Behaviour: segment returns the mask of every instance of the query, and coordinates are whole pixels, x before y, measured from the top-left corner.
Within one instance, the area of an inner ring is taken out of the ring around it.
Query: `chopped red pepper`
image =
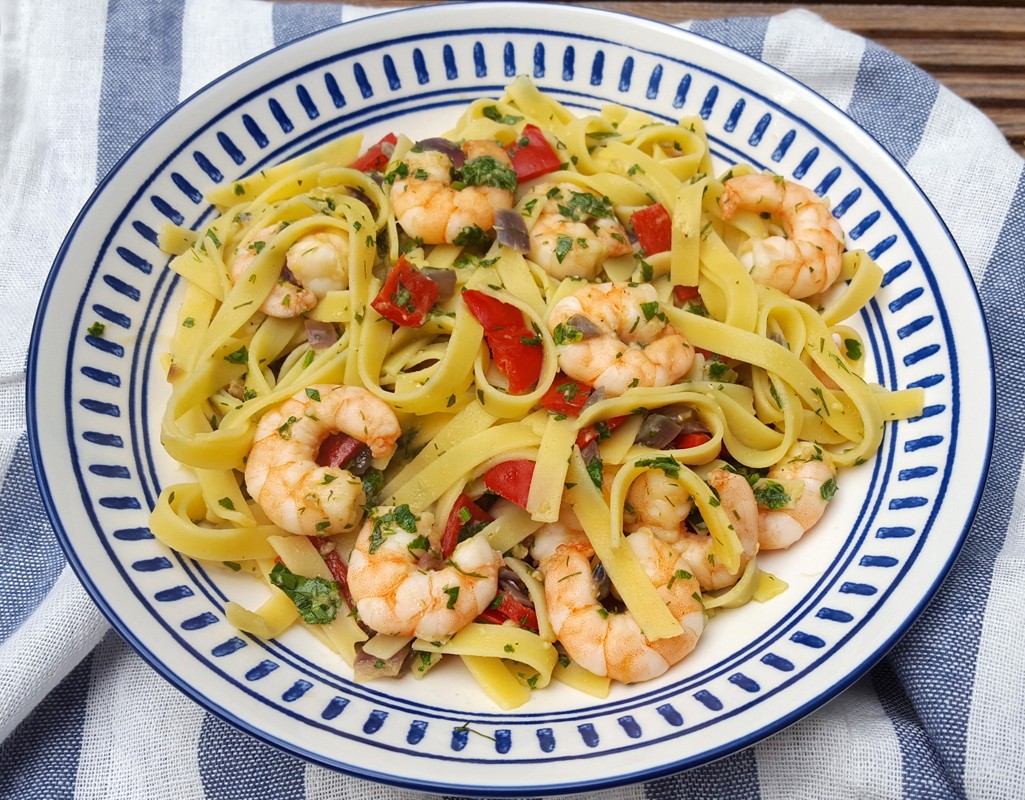
[[[508,146],[507,150],[519,182],[526,181],[557,170],[561,167],[562,162],[547,140],[543,132],[536,125],[526,124],[515,142]]]
[[[390,271],[380,292],[371,303],[372,307],[388,320],[400,326],[419,327],[425,323],[429,312],[438,299],[439,291],[437,284],[413,266],[403,254]]]
[[[492,516],[482,509],[469,497],[465,493],[461,493],[452,508],[439,544],[441,559],[448,559],[458,543],[460,533],[466,525],[472,522],[489,522],[493,520]]]
[[[336,582],[337,582],[342,595],[350,609],[355,610],[356,606],[350,593],[347,581],[347,565],[341,558],[336,550],[332,549],[326,555],[322,554],[324,561]],[[319,544],[315,537],[307,537],[314,546],[319,548]]]
[[[550,411],[575,417],[579,415],[594,389],[590,385],[573,379],[560,372],[556,377],[551,386],[541,398],[540,405]]]
[[[503,462],[492,467],[484,473],[483,481],[487,489],[517,505],[526,508],[530,486],[536,462],[526,459],[518,459]]]
[[[678,435],[673,441],[671,445],[672,449],[685,449],[699,446],[711,440],[711,434],[698,431],[693,432],[685,432]]]
[[[514,599],[506,592],[502,591],[497,594],[490,607],[480,614],[479,618],[495,624],[503,624],[510,619],[520,627],[538,632],[538,624],[536,612],[531,608]]]
[[[673,288],[674,297],[677,302],[681,304],[686,303],[695,298],[699,297],[699,290],[697,286],[693,286],[675,285]]]
[[[367,448],[366,444],[347,434],[339,432],[328,436],[321,443],[316,459],[317,465],[343,468],[363,448]]]
[[[600,440],[605,438],[616,428],[628,419],[630,415],[624,415],[607,419],[582,428],[578,433],[576,441],[577,447],[583,450],[588,444],[596,439]]]
[[[359,157],[350,165],[353,170],[366,171],[382,171],[391,158],[398,137],[393,133],[389,133]]]
[[[478,290],[465,290],[461,295],[471,313],[484,329],[485,337],[496,367],[508,380],[510,394],[517,395],[526,393],[539,379],[543,362],[543,351],[539,335],[526,325],[522,312],[517,308]]]
[[[633,213],[631,221],[640,245],[647,255],[652,255],[670,250],[671,246],[672,229],[671,218],[665,207],[660,202]]]

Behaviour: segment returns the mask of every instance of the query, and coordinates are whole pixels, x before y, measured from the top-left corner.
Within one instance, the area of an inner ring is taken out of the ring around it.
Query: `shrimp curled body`
[[[543,202],[530,233],[530,258],[553,277],[560,280],[568,277],[595,278],[607,258],[622,256],[633,252],[626,231],[615,216],[607,200],[572,184],[565,183],[556,185],[542,183],[532,188],[532,193]]]
[[[750,484],[743,476],[723,469],[711,470],[706,480],[716,493],[741,546],[738,569],[731,571],[713,553],[713,540],[709,534],[692,531],[686,523],[693,507],[693,501],[687,489],[676,479],[668,476],[662,470],[654,469],[643,473],[632,483],[628,492],[628,501],[631,511],[625,529],[636,531],[645,528],[673,546],[680,554],[703,592],[726,588],[736,583],[747,565],[759,549],[759,510]]]
[[[554,631],[572,659],[592,673],[626,683],[640,682],[655,678],[683,659],[693,650],[704,627],[704,614],[697,583],[684,569],[678,553],[671,546],[647,530],[632,533],[625,540],[641,563],[661,598],[680,625],[680,634],[670,638],[648,641],[629,611],[615,612],[606,610],[599,601],[590,561],[593,551],[584,534],[566,529],[558,523],[551,523],[535,535],[535,556],[541,560],[547,606]]]
[[[330,291],[348,288],[348,234],[337,230],[315,230],[297,239],[286,251],[278,280],[258,309],[267,315],[280,318],[294,318],[312,309]],[[230,270],[233,283],[238,281],[250,267],[257,256],[281,230],[281,226],[272,226],[255,232],[236,248]]]
[[[486,610],[496,595],[501,556],[493,550],[483,536],[474,536],[459,543],[445,565],[435,569],[421,567],[415,552],[418,548],[416,527],[424,527],[424,514],[416,525],[403,527],[387,522],[388,508],[378,507],[361,529],[351,556],[348,569],[348,584],[361,620],[378,633],[436,640],[453,635]]]
[[[449,156],[437,150],[410,151],[401,163],[405,165],[402,176],[394,180],[390,192],[392,207],[398,224],[406,234],[427,244],[471,243],[472,238],[493,230],[496,210],[512,208],[516,174],[511,169],[509,157],[497,143],[484,140],[469,140],[462,145],[467,164],[475,160],[488,160],[492,174],[511,176],[512,188],[487,184],[455,186],[452,179],[453,161]]]
[[[835,489],[836,468],[826,451],[809,442],[797,442],[788,452],[784,458],[769,470],[767,480],[781,483],[791,494],[791,502],[777,509],[759,508],[759,539],[761,550],[785,549],[797,541],[822,517]]]
[[[559,366],[570,377],[604,390],[606,396],[619,396],[633,386],[656,387],[671,385],[690,370],[694,359],[694,347],[664,317],[653,285],[612,282],[586,285],[556,303],[549,316],[548,324],[557,345]]]
[[[844,234],[825,200],[806,187],[771,175],[753,173],[730,178],[725,183],[720,203],[723,219],[730,220],[741,210],[770,214],[777,220],[785,235],[744,241],[737,256],[756,282],[775,288],[796,299],[804,298],[824,291],[835,282],[841,272]]]
[[[294,534],[325,536],[354,529],[362,517],[365,498],[361,480],[344,468],[318,465],[317,456],[323,440],[335,433],[344,433],[366,444],[376,459],[391,456],[401,431],[395,414],[386,403],[364,389],[345,385],[319,384],[304,389],[264,414],[257,426],[253,445],[246,462],[245,476],[246,488],[274,524]]]

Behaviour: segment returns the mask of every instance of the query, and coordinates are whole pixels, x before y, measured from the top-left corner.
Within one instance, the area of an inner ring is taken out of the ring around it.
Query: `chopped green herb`
[[[247,364],[249,356],[247,349],[244,345],[237,350],[225,356],[224,359],[230,363],[237,364]]]
[[[837,485],[835,479],[832,478],[823,483],[820,489],[820,494],[823,500],[830,501],[837,491]]]
[[[341,602],[337,581],[329,581],[319,577],[308,577],[295,574],[282,563],[276,563],[270,574],[270,581],[287,595],[297,607],[303,620],[309,624],[325,624],[335,620]]]
[[[236,511],[232,500],[228,497],[223,497],[218,500],[218,504],[222,507],[230,511]]]
[[[92,336],[98,338],[103,336],[105,329],[105,325],[98,321],[94,321],[87,330],[87,333]]]
[[[783,485],[775,481],[764,479],[755,484],[753,490],[756,501],[763,507],[773,510],[777,510],[786,506],[792,501],[791,495],[786,490]]]
[[[321,402],[321,397],[318,389],[311,388],[306,388],[305,393],[308,397],[316,402]]]

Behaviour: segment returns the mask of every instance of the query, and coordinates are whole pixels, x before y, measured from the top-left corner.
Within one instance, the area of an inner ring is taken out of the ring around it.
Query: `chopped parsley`
[[[553,332],[553,340],[556,345],[569,344],[579,342],[583,340],[583,333],[578,329],[569,323],[558,323]]]
[[[489,186],[512,192],[517,188],[516,174],[512,167],[505,165],[492,156],[484,155],[466,161],[460,171],[462,181],[469,186]]]
[[[105,325],[98,321],[94,321],[87,330],[87,333],[92,336],[98,338],[103,336],[105,329]]]
[[[499,124],[506,125],[514,125],[523,119],[523,116],[503,115],[495,105],[482,107],[481,112],[483,116],[494,121]]]
[[[394,533],[394,527],[400,528],[410,533],[416,533],[417,529],[416,523],[417,519],[406,503],[395,507],[383,514],[375,517],[369,545],[369,552],[374,553],[384,542],[386,537]],[[387,530],[390,526],[391,530]]]
[[[669,478],[679,478],[681,464],[673,456],[659,456],[651,458],[638,460],[636,465],[662,470]]]
[[[295,574],[282,563],[276,563],[269,576],[272,584],[280,589],[292,600],[304,621],[309,624],[324,624],[332,622],[336,617],[341,601],[337,582],[317,577],[308,577]]]
[[[247,349],[244,345],[237,350],[224,356],[224,360],[234,364],[247,364],[249,356]]]
[[[777,510],[786,506],[792,502],[792,498],[781,483],[767,479],[756,482],[753,488],[755,498],[760,506],[773,510]]]
[[[830,501],[837,491],[837,485],[835,479],[832,478],[823,483],[820,489],[820,494],[823,500],[827,502]]]

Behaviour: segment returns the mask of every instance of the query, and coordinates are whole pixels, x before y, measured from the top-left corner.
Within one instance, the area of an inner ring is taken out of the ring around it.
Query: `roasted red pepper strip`
[[[439,291],[437,284],[414,267],[403,254],[390,271],[383,287],[375,299],[371,302],[371,306],[387,319],[397,325],[409,327],[421,327],[425,322],[429,312],[438,299]]]
[[[674,285],[673,290],[674,296],[677,302],[683,304],[699,296],[699,290],[697,286]]]
[[[530,486],[536,462],[526,459],[518,459],[500,463],[491,468],[484,473],[483,481],[488,490],[526,509]]]
[[[510,394],[517,395],[527,393],[539,380],[543,362],[543,351],[538,334],[526,325],[522,312],[517,308],[478,290],[464,290],[461,295],[471,313],[484,329],[485,337],[496,367],[508,380]]]
[[[577,446],[582,450],[587,445],[594,440],[603,438],[613,431],[617,427],[629,418],[629,415],[614,417],[582,428],[578,433],[576,441]]]
[[[671,246],[672,227],[670,215],[661,202],[634,212],[631,218],[631,222],[639,243],[646,255],[652,255],[670,250]]]
[[[349,591],[347,580],[347,565],[341,558],[336,550],[332,550],[326,554],[322,556],[328,568],[338,585],[344,599],[351,610],[355,611],[356,607],[352,597]],[[319,549],[319,545],[315,537],[307,537],[315,547]]]
[[[569,416],[579,416],[593,389],[590,385],[573,379],[560,372],[556,377],[548,391],[541,398],[540,405],[547,410]]]
[[[511,597],[508,593],[502,591],[497,594],[488,611],[496,612],[501,618],[502,624],[506,620],[512,620],[520,627],[537,632],[538,628],[537,616],[534,610]]]
[[[339,432],[328,436],[322,442],[319,448],[316,461],[321,466],[328,466],[342,469],[362,448],[367,448],[366,444],[347,434]]]
[[[684,449],[699,446],[711,440],[711,434],[703,432],[686,432],[678,435],[672,442],[672,449]]]
[[[561,160],[548,142],[543,132],[536,126],[527,123],[515,142],[506,148],[519,181],[526,181],[557,170],[561,167]]]
[[[388,133],[380,140],[352,163],[350,168],[362,171],[382,171],[391,158],[398,137],[393,133]]]
[[[459,535],[464,526],[472,522],[491,522],[494,518],[481,508],[465,493],[461,493],[452,508],[439,544],[441,558],[446,559],[450,557],[458,542]]]

